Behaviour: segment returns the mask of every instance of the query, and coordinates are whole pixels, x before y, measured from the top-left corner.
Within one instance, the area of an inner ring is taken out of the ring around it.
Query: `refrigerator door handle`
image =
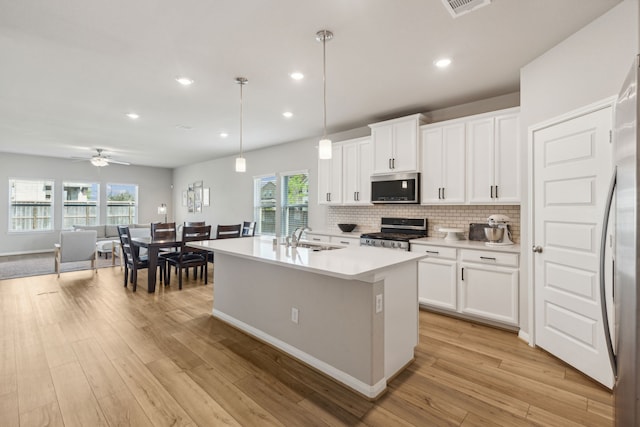
[[[609,218],[614,194],[616,186],[616,170],[614,169],[609,188],[606,201],[603,219],[600,249],[600,288],[601,306],[605,336],[605,340],[614,375],[617,379],[617,366],[616,357],[613,350],[613,345],[609,326],[608,313],[606,301],[605,280],[605,256],[606,240],[608,229]]]

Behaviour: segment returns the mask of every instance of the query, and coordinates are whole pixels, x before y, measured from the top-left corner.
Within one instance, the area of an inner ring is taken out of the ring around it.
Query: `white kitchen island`
[[[278,348],[369,398],[375,399],[385,391],[388,381],[412,361],[418,340],[417,260],[425,254],[372,247],[349,247],[320,251],[304,248],[295,249],[281,244],[274,245],[272,238],[254,237],[193,242],[192,246],[213,251],[215,255],[213,316],[218,318]]]

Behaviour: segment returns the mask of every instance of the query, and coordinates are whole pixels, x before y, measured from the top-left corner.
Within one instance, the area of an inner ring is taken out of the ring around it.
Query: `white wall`
[[[521,131],[522,153],[527,153],[528,133],[529,127],[575,109],[601,100],[617,94],[624,78],[632,63],[634,55],[638,54],[638,0],[626,0],[521,69]],[[528,160],[523,156],[521,166],[523,173],[523,200],[521,206],[522,234],[521,239],[524,248],[529,248],[533,243],[527,229],[529,219],[530,199],[528,192]],[[520,289],[521,301],[521,327],[527,334],[529,330],[528,313],[528,296],[529,252],[525,250],[521,262],[521,285]]]
[[[162,203],[167,203],[171,211],[172,192],[171,188],[172,176],[172,169],[131,166],[112,165],[102,168],[97,168],[88,162],[75,162],[65,159],[4,153],[0,153],[0,216],[0,255],[45,251],[53,251],[53,245],[58,241],[61,225],[62,181],[78,181],[101,182],[100,190],[101,206],[100,212],[101,224],[105,224],[106,212],[106,183],[116,183],[137,184],[139,192],[138,222],[146,223],[163,219],[157,213],[157,207]],[[16,233],[9,233],[9,189],[8,182],[10,178],[45,179],[54,180],[54,230],[46,232]]]

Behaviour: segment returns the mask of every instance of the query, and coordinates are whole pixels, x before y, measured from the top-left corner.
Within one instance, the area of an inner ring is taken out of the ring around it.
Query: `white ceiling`
[[[327,28],[336,35],[327,45],[327,121],[329,133],[360,127],[370,123],[415,112],[424,112],[518,91],[520,68],[621,1],[609,0],[494,0],[490,5],[453,20],[440,0],[208,0],[0,0],[0,151],[60,157],[91,156],[96,148],[103,148],[115,159],[148,166],[174,167],[235,154],[239,144],[239,88],[234,79],[242,75],[250,80],[244,91],[244,117],[243,138],[245,151],[322,135],[322,44],[315,40],[316,31]],[[433,67],[433,61],[447,55],[454,63],[445,71]],[[196,80],[191,87],[182,87],[174,79],[182,74]],[[304,72],[305,79],[295,82],[287,75],[294,70]],[[142,116],[134,121],[124,116],[131,110]],[[288,120],[281,115],[287,109],[295,115]],[[223,130],[230,134],[225,140],[218,135]]]

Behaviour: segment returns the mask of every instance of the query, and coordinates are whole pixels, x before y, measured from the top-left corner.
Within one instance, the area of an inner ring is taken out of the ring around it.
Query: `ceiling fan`
[[[96,149],[97,154],[89,158],[76,157],[72,157],[72,159],[79,160],[83,160],[90,161],[94,166],[98,167],[102,167],[107,166],[112,163],[122,165],[130,165],[130,163],[111,159],[111,157],[103,154],[104,150],[100,148]]]

